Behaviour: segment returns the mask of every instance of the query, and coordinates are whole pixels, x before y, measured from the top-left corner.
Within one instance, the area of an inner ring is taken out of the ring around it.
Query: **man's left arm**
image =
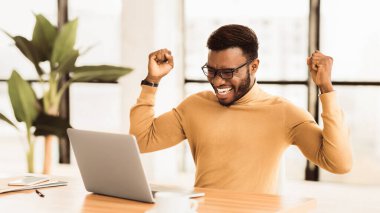
[[[323,121],[323,130],[315,122],[310,114],[303,113],[299,111],[293,113],[296,114],[302,113],[304,115],[302,119],[299,119],[299,122],[293,123],[290,128],[290,139],[294,145],[298,146],[304,155],[311,161],[317,165],[333,173],[337,173],[341,174],[346,173],[352,168],[352,151],[349,142],[348,129],[345,124],[343,112],[337,103],[336,97],[336,93],[334,92],[324,93],[319,96],[322,104],[322,112],[321,116]]]
[[[313,80],[319,88],[321,92],[320,98],[322,105],[322,113],[323,127],[322,131],[316,123],[309,122],[301,123],[293,128],[291,136],[294,144],[298,146],[306,157],[314,163],[327,170],[334,173],[346,173],[352,168],[352,152],[349,142],[348,129],[345,123],[343,113],[337,102],[336,93],[331,82],[331,74],[333,59],[329,56],[327,56],[316,50],[307,60],[308,67]]]

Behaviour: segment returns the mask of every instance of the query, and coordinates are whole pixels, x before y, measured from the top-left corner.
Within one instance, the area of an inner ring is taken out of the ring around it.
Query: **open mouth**
[[[229,88],[216,88],[218,94],[221,95],[225,95],[231,92],[232,91],[232,87],[227,87]]]

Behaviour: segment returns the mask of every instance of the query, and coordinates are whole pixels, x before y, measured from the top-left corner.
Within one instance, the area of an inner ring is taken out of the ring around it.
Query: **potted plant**
[[[16,70],[13,71],[8,81],[8,91],[15,117],[18,122],[23,122],[26,128],[26,133],[28,144],[28,150],[26,153],[28,168],[28,172],[34,173],[34,145],[35,141],[33,136],[45,136],[45,149],[49,149],[51,141],[52,135],[60,137],[67,137],[66,130],[70,125],[67,121],[59,116],[59,106],[63,95],[72,82],[105,82],[116,81],[121,77],[132,71],[132,68],[107,65],[85,66],[75,66],[76,59],[82,54],[75,47],[78,19],[68,22],[59,29],[53,25],[41,14],[37,14],[32,39],[31,41],[21,36],[13,36],[8,33],[5,33],[14,40],[15,45],[34,66],[43,90],[43,96],[38,98],[31,85],[20,76]],[[49,173],[51,159],[45,155],[50,155],[51,150],[45,150],[44,173]],[[17,128],[17,126],[9,119],[0,113],[0,119]],[[60,85],[61,80],[67,75],[69,75],[69,80]],[[48,69],[41,66],[41,62],[50,64]]]

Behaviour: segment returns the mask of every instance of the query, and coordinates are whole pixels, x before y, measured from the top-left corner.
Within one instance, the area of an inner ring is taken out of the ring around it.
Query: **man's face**
[[[258,58],[237,70],[233,73],[233,77],[229,79],[222,78],[219,74],[219,72],[212,78],[208,76],[208,80],[212,86],[218,99],[221,104],[225,106],[229,106],[246,94],[253,85],[254,83],[255,75],[259,62]],[[209,51],[208,58],[207,66],[213,69],[231,69],[236,68],[246,63],[248,59],[244,56],[242,50],[239,48],[227,48],[229,49],[218,51]]]

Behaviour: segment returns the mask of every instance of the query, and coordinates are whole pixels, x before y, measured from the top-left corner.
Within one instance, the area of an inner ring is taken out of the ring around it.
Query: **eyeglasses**
[[[201,68],[204,74],[209,78],[213,78],[217,75],[224,79],[231,79],[233,76],[234,72],[247,65],[253,61],[253,59],[249,60],[245,63],[235,68],[219,69],[215,69],[211,67],[208,66],[207,63],[203,66]]]

